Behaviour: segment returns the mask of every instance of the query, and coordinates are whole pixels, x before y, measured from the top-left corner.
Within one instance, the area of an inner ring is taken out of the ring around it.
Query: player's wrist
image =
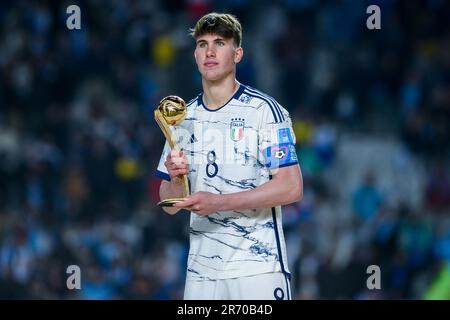
[[[217,195],[216,202],[218,209],[218,211],[228,211],[233,210],[232,207],[232,199],[230,199],[230,194],[220,194],[222,195]]]

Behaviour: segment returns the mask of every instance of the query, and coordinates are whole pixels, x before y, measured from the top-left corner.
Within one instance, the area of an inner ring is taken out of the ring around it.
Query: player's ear
[[[235,63],[239,63],[241,60],[243,56],[243,48],[241,47],[239,47],[235,49],[235,54],[234,61]]]
[[[194,56],[195,61],[198,65],[197,53],[196,49],[193,54]]]

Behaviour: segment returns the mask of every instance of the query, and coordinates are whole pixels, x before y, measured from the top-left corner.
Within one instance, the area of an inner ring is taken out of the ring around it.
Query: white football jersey
[[[289,113],[272,98],[250,87],[241,84],[239,89],[227,103],[218,109],[210,110],[203,103],[202,94],[188,103],[187,118],[179,125],[171,129],[176,134],[180,146],[186,154],[189,164],[189,177],[191,193],[202,191],[218,194],[228,194],[253,189],[269,181],[278,168],[298,164],[295,148],[295,138]],[[206,216],[201,216],[191,213],[190,224],[190,248],[188,260],[187,279],[226,279],[280,271],[289,274],[283,230],[281,206],[271,208],[217,212]],[[167,141],[156,174],[163,179],[171,180],[163,163],[170,151]]]

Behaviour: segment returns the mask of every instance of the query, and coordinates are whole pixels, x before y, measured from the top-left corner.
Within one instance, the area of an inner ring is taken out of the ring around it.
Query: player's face
[[[194,54],[199,71],[204,79],[208,81],[217,81],[225,78],[231,74],[234,74],[236,64],[242,59],[242,48],[237,48],[234,43],[233,39],[226,39],[218,35],[212,34],[206,34],[198,37],[196,40],[196,48]]]

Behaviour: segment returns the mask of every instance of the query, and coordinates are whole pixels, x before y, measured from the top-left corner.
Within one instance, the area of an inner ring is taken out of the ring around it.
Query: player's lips
[[[213,67],[219,64],[217,63],[219,62],[208,61],[210,62],[205,62],[204,65],[206,67]]]

